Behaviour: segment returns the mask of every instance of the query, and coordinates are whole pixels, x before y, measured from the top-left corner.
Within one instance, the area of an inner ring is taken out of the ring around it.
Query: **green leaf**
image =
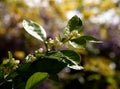
[[[63,58],[63,62],[67,63],[67,67],[72,68],[70,69],[80,70],[84,68],[81,66],[79,66],[80,60],[80,56],[75,52],[71,50],[62,50],[64,51],[60,51],[63,53],[64,57]]]
[[[4,81],[4,83],[0,83],[0,89],[12,89],[12,85],[13,85],[11,81]]]
[[[93,37],[89,36],[82,36],[71,40],[70,41],[75,43],[79,45],[85,45],[87,43],[85,42],[89,42],[100,43],[102,42],[97,39]]]
[[[84,68],[82,66],[76,65],[68,65],[69,68],[76,70],[82,70]]]
[[[64,56],[63,53],[62,53],[59,51],[55,52],[57,51],[53,52],[49,52],[46,56],[48,56],[48,57],[53,59],[62,60],[60,59]]]
[[[28,33],[38,39],[42,41],[45,41],[47,36],[45,31],[42,26],[41,26],[34,22],[30,20],[23,20],[22,25],[23,23],[23,26]]]
[[[45,56],[45,54],[43,53],[37,52],[39,53],[35,53],[34,55],[37,59],[38,58]]]
[[[44,58],[39,58],[31,64],[29,71],[30,69],[31,71],[31,73],[40,72],[46,72],[50,74],[56,74],[60,72],[65,66],[66,68],[66,64],[61,61],[59,61],[59,60],[54,58],[50,58],[46,57],[47,58],[42,57]]]
[[[68,44],[69,48],[75,50],[73,49],[78,49],[85,50],[85,47],[82,45],[77,44],[74,42],[69,41],[68,43],[70,44]]]
[[[71,50],[61,50],[63,51],[53,52],[49,53],[48,57],[49,55],[49,58],[56,59],[66,64],[67,66],[68,67],[76,70],[80,70],[84,68],[80,66],[79,67],[80,60],[80,56],[75,52]]]
[[[80,18],[76,15],[74,16],[68,21],[68,25],[66,26],[69,28],[70,32],[74,30],[78,30],[79,31],[82,26],[82,22]]]
[[[14,89],[25,89],[25,86],[28,79],[30,76],[28,76],[28,74],[26,74],[23,72],[23,74],[21,75],[20,74],[13,79],[13,83],[14,85],[13,85]],[[27,76],[27,77],[26,76]]]
[[[29,62],[30,63],[26,63],[20,64],[16,71],[20,74],[24,74],[28,72],[29,66],[30,68],[31,63]]]
[[[39,84],[43,82],[44,80],[48,78],[48,73],[42,72],[37,72],[35,73],[28,79],[25,89],[33,89]]]
[[[0,70],[0,83],[3,82],[4,78],[4,73],[1,67]]]
[[[62,52],[64,56],[74,64],[79,64],[80,62],[80,56],[75,52],[71,50],[63,50],[60,52]]]
[[[9,51],[8,50],[8,54],[10,61],[13,57],[12,56],[12,53]]]

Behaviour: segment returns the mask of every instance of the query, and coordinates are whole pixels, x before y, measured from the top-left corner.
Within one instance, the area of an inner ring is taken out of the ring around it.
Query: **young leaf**
[[[42,26],[41,26],[34,22],[30,20],[23,20],[23,22],[22,23],[24,28],[29,34],[42,41],[45,41],[47,36],[45,31]]]
[[[73,42],[79,45],[83,45],[87,43],[85,42],[92,42],[96,43],[100,43],[102,42],[97,39],[93,37],[89,36],[82,36],[75,39],[72,39],[71,42]]]
[[[33,89],[39,84],[43,82],[44,80],[48,78],[48,73],[42,72],[37,72],[35,73],[28,79],[25,89]]]
[[[73,30],[78,30],[79,31],[82,26],[82,22],[80,18],[76,15],[74,16],[69,20],[67,25],[71,33]]]
[[[13,57],[12,56],[12,53],[9,51],[8,50],[8,54],[10,61]]]

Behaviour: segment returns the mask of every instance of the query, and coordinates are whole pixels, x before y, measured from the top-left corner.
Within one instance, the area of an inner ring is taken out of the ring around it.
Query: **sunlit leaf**
[[[70,31],[70,32],[74,30],[78,30],[79,31],[82,26],[82,22],[80,18],[76,15],[74,16],[68,21],[68,25],[67,25]]]
[[[75,52],[71,50],[65,50],[61,51],[66,58],[70,60],[73,64],[79,64],[80,62],[80,56]]]
[[[30,20],[23,20],[22,25],[23,23],[23,26],[28,33],[38,39],[42,41],[45,41],[47,36],[45,31],[42,26],[41,26],[34,22]]]
[[[39,84],[43,82],[44,80],[48,78],[48,73],[42,72],[37,72],[35,73],[28,79],[25,89],[33,89]]]
[[[74,43],[76,42],[69,41],[69,44],[68,44],[70,48],[75,49],[80,49],[85,50],[85,47],[81,45]]]
[[[68,65],[69,68],[76,70],[80,70],[85,69],[81,66],[77,65]]]
[[[87,43],[85,42],[92,42],[96,43],[100,43],[102,42],[97,39],[93,37],[89,36],[82,36],[71,40],[71,42],[74,42],[79,45],[83,45]]]
[[[80,56],[75,52],[71,50],[61,50],[63,51],[53,52],[49,53],[48,57],[49,55],[49,58],[56,59],[66,64],[67,67],[77,70],[80,70],[84,68],[81,66],[79,66],[80,60]],[[57,67],[59,68],[58,65]]]
[[[75,52],[71,50],[62,50],[64,51],[60,51],[62,52],[64,56],[63,55],[63,60],[61,60],[67,64],[67,68],[68,67],[72,69],[79,70],[83,69],[83,67],[81,66],[79,66],[80,60],[80,56]]]
[[[63,53],[62,53],[59,51],[55,52],[48,52],[50,53],[46,55],[50,57],[49,58],[60,60],[62,60],[60,59],[64,56]]]

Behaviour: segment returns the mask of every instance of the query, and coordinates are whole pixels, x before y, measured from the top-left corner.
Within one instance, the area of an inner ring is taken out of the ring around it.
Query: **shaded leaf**
[[[20,75],[21,74],[28,72],[29,66],[30,68],[31,63],[29,62],[30,63],[26,63],[20,64],[18,68],[17,67],[17,71]]]
[[[37,85],[41,83],[46,79],[48,78],[48,73],[41,72],[37,72],[35,73],[28,79],[25,89],[34,89]]]
[[[4,77],[4,73],[2,69],[0,67],[0,79],[3,79]]]
[[[0,67],[0,85],[2,85],[4,80],[4,73],[2,69]]]
[[[65,67],[66,67],[66,64],[61,61],[57,60],[59,59],[49,58],[39,58],[38,60],[34,61],[31,65],[29,70],[31,70],[31,73],[40,72],[46,72],[50,74],[55,74],[59,72]]]
[[[34,22],[30,20],[23,20],[22,25],[23,23],[23,26],[28,33],[38,39],[42,41],[45,41],[47,36],[45,31],[42,26],[41,26]]]
[[[5,82],[0,84],[0,89],[12,89],[12,84],[13,86],[12,82],[7,81]]]
[[[14,86],[13,84],[14,89],[25,89],[25,86],[27,81],[30,76],[27,75],[29,74],[25,74],[24,71],[22,75],[21,74],[15,77],[13,80]]]

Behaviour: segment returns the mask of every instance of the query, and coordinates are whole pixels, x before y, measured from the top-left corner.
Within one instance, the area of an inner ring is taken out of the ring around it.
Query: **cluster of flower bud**
[[[51,49],[55,49],[62,45],[63,44],[57,36],[55,39],[53,39],[49,38],[47,42],[46,42],[48,46],[48,50],[50,51]]]
[[[64,38],[63,36],[64,40],[63,42],[61,39],[61,37],[56,37],[55,39],[49,38],[46,42],[46,43],[48,47],[48,51],[53,50],[55,50],[59,47],[64,43],[68,42],[70,40],[81,36],[79,32],[77,31],[79,30],[74,30],[70,32],[71,31],[67,28],[65,28],[63,35],[64,33]]]
[[[72,36],[71,35],[71,34],[69,29],[67,28],[66,27],[64,34],[64,35],[66,39]]]
[[[35,50],[35,53],[43,53],[43,48],[38,48],[40,49]]]
[[[75,30],[71,32],[71,34],[72,38],[76,38],[81,36],[79,32],[77,31],[79,30]]]
[[[26,60],[26,62],[31,62],[36,60],[36,57],[34,55],[30,54],[25,58]]]
[[[18,67],[19,62],[20,64],[20,60],[16,60],[13,58],[11,59],[7,59],[3,60],[3,64],[2,62],[3,65],[8,65],[8,64],[13,67],[13,69],[19,68]]]
[[[70,32],[71,31],[67,28],[66,27],[64,34],[65,37],[64,38],[69,40],[72,39],[76,38],[81,36],[79,32],[77,31],[79,30],[74,30]]]
[[[3,67],[3,70],[6,75],[12,72],[12,71],[17,69],[20,62],[20,60],[16,60],[13,58],[11,59],[4,59],[2,63]]]

